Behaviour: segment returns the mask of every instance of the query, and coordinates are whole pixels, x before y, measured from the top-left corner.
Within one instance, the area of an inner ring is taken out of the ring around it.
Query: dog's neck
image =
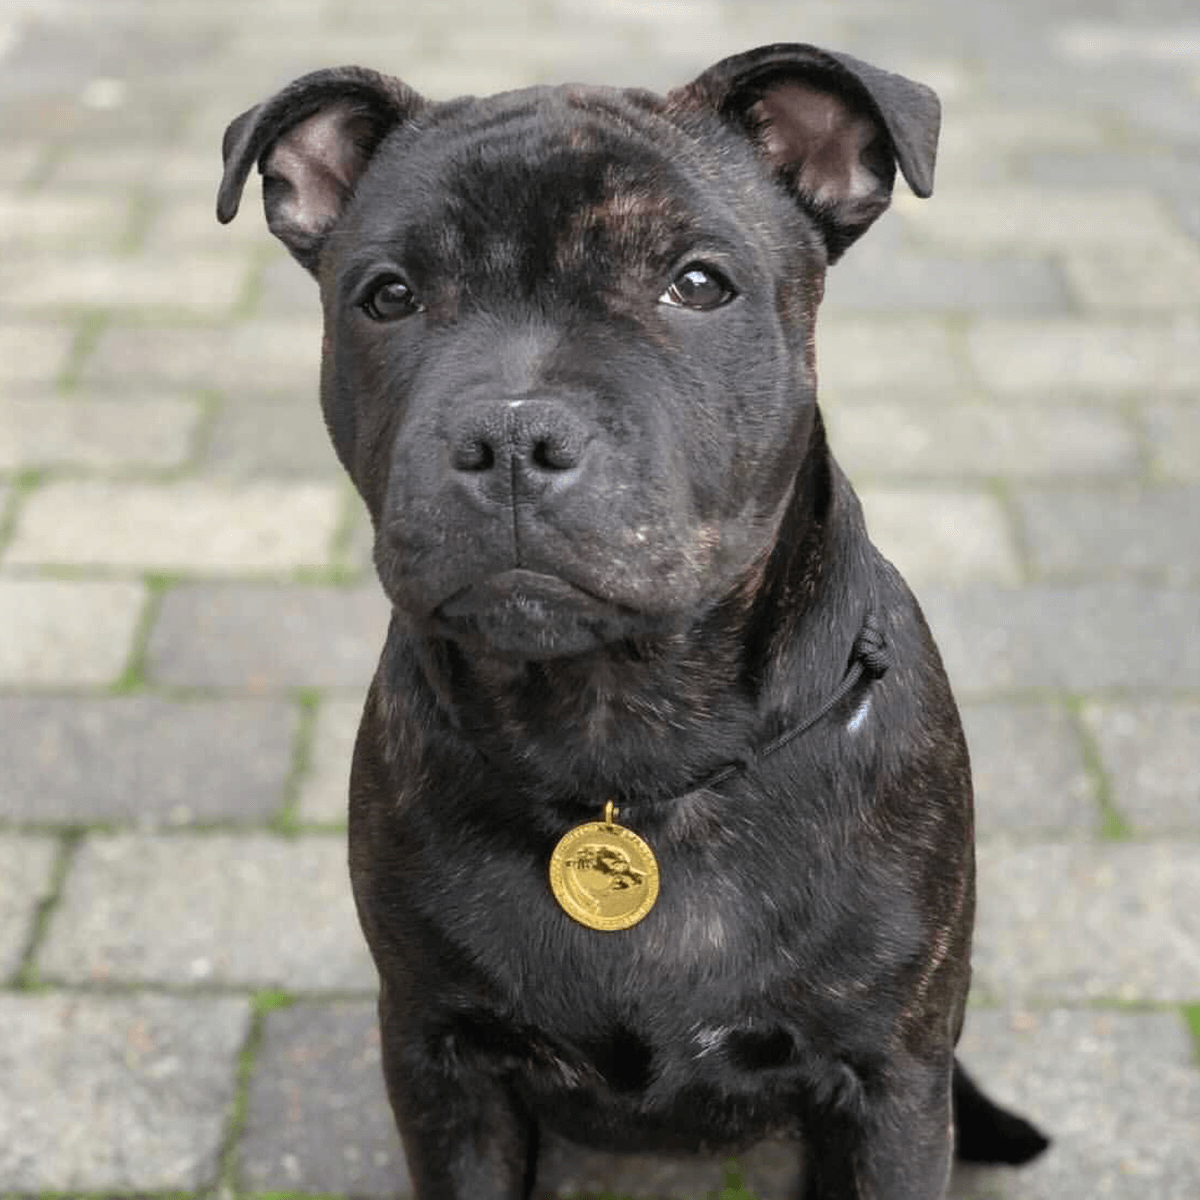
[[[681,791],[802,719],[834,691],[846,671],[848,655],[870,601],[870,564],[861,558],[861,512],[852,491],[826,449],[819,419],[774,548],[740,589],[700,615],[691,626],[645,644],[627,643],[569,659],[522,663],[469,655],[449,641],[417,638],[394,620],[379,679],[399,757],[410,766],[430,755],[470,764],[537,804],[596,811],[609,796],[631,805],[647,805]],[[435,721],[410,719],[415,709]]]

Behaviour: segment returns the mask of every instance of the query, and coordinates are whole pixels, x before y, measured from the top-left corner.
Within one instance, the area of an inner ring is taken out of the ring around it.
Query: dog
[[[234,120],[226,131],[218,219],[233,219],[251,167],[259,165],[268,227],[318,282],[325,316],[320,398],[332,443],[373,519],[375,566],[394,611],[355,745],[350,786],[350,868],[357,910],[377,967],[385,1081],[419,1200],[514,1200],[532,1193],[541,1132],[616,1152],[736,1152],[770,1135],[799,1140],[806,1200],[930,1200],[945,1194],[952,1158],[1020,1164],[1048,1144],[1037,1128],[988,1101],[954,1059],[968,990],[974,898],[972,795],[966,746],[939,655],[914,596],[869,540],[856,496],[830,453],[816,400],[815,323],[826,271],[888,206],[897,169],[918,197],[931,194],[941,108],[930,89],[841,53],[781,43],[725,59],[668,95],[570,84],[434,104],[398,80],[356,66],[308,74]]]

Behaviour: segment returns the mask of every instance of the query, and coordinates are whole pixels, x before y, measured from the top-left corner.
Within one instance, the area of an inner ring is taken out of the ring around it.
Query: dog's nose
[[[454,472],[474,478],[461,480],[493,501],[502,500],[511,488],[513,495],[536,493],[567,485],[582,463],[592,436],[587,423],[564,404],[555,401],[529,399],[475,403],[461,410],[449,433],[450,464]]]

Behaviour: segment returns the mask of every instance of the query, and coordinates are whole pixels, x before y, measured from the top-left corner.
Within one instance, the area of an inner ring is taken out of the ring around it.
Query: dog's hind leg
[[[1049,1146],[1049,1140],[1031,1123],[995,1104],[978,1087],[956,1059],[952,1079],[952,1098],[956,1139],[956,1155],[963,1162],[1019,1165],[1032,1159]]]

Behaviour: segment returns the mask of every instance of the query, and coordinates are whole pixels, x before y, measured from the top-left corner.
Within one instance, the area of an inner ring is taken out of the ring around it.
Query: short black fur
[[[352,67],[305,77],[231,125],[218,215],[231,220],[249,169],[259,163],[270,226],[319,281],[326,320],[320,396],[333,443],[373,517],[376,565],[394,614],[357,737],[351,781],[350,866],[360,919],[379,970],[385,1078],[421,1200],[518,1200],[534,1186],[540,1130],[616,1151],[735,1151],[771,1134],[804,1141],[805,1200],[929,1200],[943,1194],[955,1135],[963,1158],[1020,1163],[1046,1145],[1039,1133],[982,1096],[953,1060],[967,995],[974,900],[973,823],[967,750],[939,656],[912,593],[868,540],[857,498],[829,452],[816,402],[814,326],[826,268],[886,207],[897,166],[919,195],[931,190],[939,107],[931,91],[840,54],[781,44],[726,60],[668,97],[572,85],[434,105],[397,81]],[[546,872],[556,841],[611,800],[659,858],[659,901],[633,928],[603,933],[575,922],[553,899]],[[888,646],[887,674],[868,674],[815,725],[765,757],[754,756],[836,693],[869,613]],[[671,299],[671,281],[699,263],[730,284],[730,302],[701,312]],[[367,301],[387,282],[403,282],[415,302],[389,318]],[[731,760],[747,766],[703,783]]]

